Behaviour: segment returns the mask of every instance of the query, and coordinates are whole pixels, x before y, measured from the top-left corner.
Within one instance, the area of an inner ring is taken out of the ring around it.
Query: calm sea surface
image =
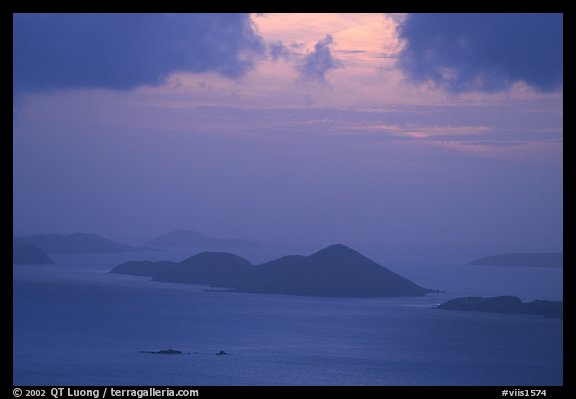
[[[379,262],[423,286],[447,291],[422,298],[360,299],[282,296],[208,291],[202,286],[151,282],[146,278],[106,273],[118,264],[129,259],[183,259],[192,253],[182,251],[101,255],[56,255],[56,265],[14,265],[13,369],[15,385],[431,385],[561,385],[563,371],[563,321],[535,316],[509,315],[436,310],[434,306],[450,298],[466,295],[516,295],[524,299],[562,299],[562,271],[557,269],[484,267],[447,264],[408,264]],[[169,348],[184,351],[182,355],[157,355],[142,353]],[[229,352],[228,356],[215,356],[220,349]]]

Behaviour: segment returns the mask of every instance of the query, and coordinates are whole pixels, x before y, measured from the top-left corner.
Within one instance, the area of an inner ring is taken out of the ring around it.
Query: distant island
[[[69,235],[53,234],[39,234],[27,236],[13,237],[13,248],[25,244],[30,244],[42,250],[47,253],[66,253],[70,254],[83,253],[105,253],[144,250],[152,250],[149,248],[136,248],[120,244],[95,234],[81,233],[74,233]]]
[[[510,253],[508,254],[502,254],[481,258],[467,263],[470,265],[507,266],[522,267],[563,268],[563,253]]]
[[[563,302],[559,301],[537,300],[529,302],[522,302],[519,298],[512,296],[500,296],[496,297],[466,297],[456,298],[443,303],[436,308],[441,309],[498,313],[517,314],[529,314],[555,318],[563,318]]]
[[[149,262],[133,261],[124,263],[114,268],[111,273],[151,276],[154,281],[199,284],[203,284],[239,292],[338,297],[377,297],[420,296],[436,291],[421,287],[409,280],[391,271],[352,249],[337,243],[309,256],[294,255],[285,256],[269,262],[255,266],[245,259],[233,254],[224,252],[203,252],[180,262]]]
[[[13,247],[13,264],[54,264],[53,260],[47,255],[45,251],[31,244],[25,243]]]
[[[140,351],[140,353],[157,354],[170,355],[183,354],[183,352],[179,350],[175,350],[170,348],[171,349],[167,349],[155,351]]]
[[[258,243],[247,240],[235,238],[212,238],[198,232],[189,230],[177,230],[159,236],[147,242],[145,245],[152,247],[193,247],[216,248],[252,248],[261,246]]]

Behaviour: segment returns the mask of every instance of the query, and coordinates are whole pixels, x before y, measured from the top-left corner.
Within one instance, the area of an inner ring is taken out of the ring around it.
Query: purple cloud
[[[305,80],[316,81],[322,83],[326,82],[325,74],[331,70],[342,68],[343,64],[339,59],[333,56],[330,47],[333,42],[333,39],[331,35],[327,35],[325,38],[317,42],[313,51],[309,53],[304,57],[303,62],[299,64],[296,68],[302,79]]]
[[[563,79],[563,14],[475,14],[409,14],[399,27],[399,37],[405,41],[405,46],[399,56],[398,63],[408,80],[417,83],[430,81],[452,92],[482,91],[491,92],[507,90],[514,84],[521,81],[540,91],[553,91],[562,87]]]
[[[15,14],[13,32],[13,78],[15,94],[61,89],[88,88],[101,88],[124,90],[144,85],[159,85],[170,74],[177,71],[190,72],[216,72],[230,78],[238,78],[253,67],[254,58],[263,52],[264,46],[261,39],[254,30],[249,15],[243,14]]]

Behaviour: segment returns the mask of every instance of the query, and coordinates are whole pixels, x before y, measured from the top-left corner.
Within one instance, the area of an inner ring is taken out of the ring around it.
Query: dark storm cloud
[[[170,73],[178,71],[199,72],[213,71],[231,78],[240,77],[253,66],[254,56],[262,53],[264,48],[260,37],[255,33],[249,15],[241,14],[14,14],[13,46],[14,88],[15,95],[25,92],[80,88],[103,88],[123,90],[145,85],[159,85]]]
[[[509,89],[514,83],[521,81],[540,91],[551,91],[561,88],[563,81],[563,14],[409,14],[399,27],[399,35],[405,42],[405,46],[399,57],[398,64],[408,79],[416,83],[431,81],[452,92],[480,91],[493,92]]]
[[[327,35],[325,38],[317,42],[313,51],[307,54],[304,58],[301,64],[296,67],[302,79],[307,80],[316,81],[322,83],[326,82],[325,76],[328,71],[335,69],[342,68],[343,64],[340,60],[333,56],[330,47],[333,42],[333,39],[331,35]]]

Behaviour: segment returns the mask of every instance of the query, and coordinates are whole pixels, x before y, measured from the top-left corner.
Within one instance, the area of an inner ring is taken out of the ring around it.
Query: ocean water
[[[434,306],[450,298],[465,295],[516,295],[526,299],[562,299],[562,271],[532,268],[487,268],[448,264],[386,264],[393,270],[424,286],[448,291],[419,298],[385,298],[377,299],[302,297],[237,293],[206,290],[203,286],[152,282],[143,277],[108,274],[114,266],[128,259],[183,259],[191,253],[169,252],[96,255],[57,255],[55,265],[14,265],[13,292],[13,384],[18,385],[170,385],[206,386],[239,385],[374,385],[378,386],[433,385],[495,385],[546,386],[563,384],[563,321],[535,316],[480,313],[436,310]],[[143,353],[169,348],[184,351],[183,355],[159,355]],[[216,356],[219,350],[229,352],[227,356]]]

